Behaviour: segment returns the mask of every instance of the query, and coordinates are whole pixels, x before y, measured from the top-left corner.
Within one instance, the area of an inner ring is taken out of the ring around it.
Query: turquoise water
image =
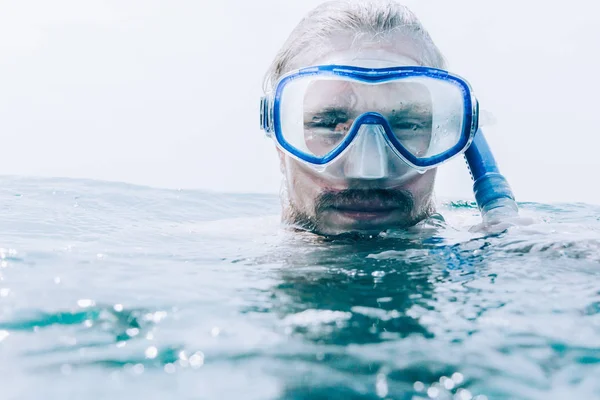
[[[310,234],[289,231],[278,223],[278,197],[265,195],[231,195],[194,191],[163,190],[115,183],[74,180],[1,177],[0,182],[0,399],[415,399],[600,399],[600,207],[583,204],[522,204],[522,213],[537,222],[496,235],[468,232],[468,228],[478,222],[477,210],[468,202],[440,204],[447,225],[435,219],[415,229],[366,240],[326,240]]]

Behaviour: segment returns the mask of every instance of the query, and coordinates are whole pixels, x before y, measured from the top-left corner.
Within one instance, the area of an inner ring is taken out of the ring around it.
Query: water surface
[[[167,399],[600,399],[600,207],[583,204],[522,204],[522,214],[533,218],[537,223],[498,234],[470,233],[468,228],[479,221],[476,208],[469,202],[442,203],[439,208],[447,223],[433,219],[419,228],[366,240],[342,239],[330,240],[280,227],[277,196],[164,190],[122,184],[80,180],[1,177],[0,190],[0,399]]]

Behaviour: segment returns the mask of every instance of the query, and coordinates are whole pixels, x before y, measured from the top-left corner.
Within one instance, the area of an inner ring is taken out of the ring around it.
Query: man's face
[[[436,170],[430,170],[423,174],[414,175],[410,180],[394,187],[382,186],[382,181],[357,179],[344,182],[336,182],[323,177],[317,172],[280,151],[280,157],[285,176],[284,189],[287,193],[284,205],[284,220],[319,233],[334,235],[347,232],[378,233],[390,228],[404,228],[413,225],[429,215],[433,210],[432,195]]]
[[[348,148],[325,168],[316,168],[279,151],[281,165],[285,178],[284,217],[286,221],[323,234],[339,234],[349,232],[374,234],[390,228],[402,228],[414,225],[432,212],[432,194],[436,170],[418,173],[402,161],[388,145],[382,135],[367,129],[364,133],[360,131]],[[299,138],[309,151],[317,156],[324,156],[340,143],[356,118],[366,112],[377,112],[387,119],[395,135],[415,155],[425,151],[431,141],[432,103],[430,94],[426,87],[416,82],[397,82],[384,85],[368,85],[352,82],[322,80],[312,82],[305,92],[302,101],[303,131]],[[370,67],[356,62],[355,56],[348,64]]]

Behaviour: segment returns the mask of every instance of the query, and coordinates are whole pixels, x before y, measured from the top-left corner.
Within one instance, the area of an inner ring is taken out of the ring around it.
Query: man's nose
[[[346,177],[352,179],[363,179],[374,180],[387,178],[389,174],[387,143],[384,136],[385,132],[381,125],[371,124],[365,124],[361,126],[357,135],[349,150],[344,167],[344,172]]]

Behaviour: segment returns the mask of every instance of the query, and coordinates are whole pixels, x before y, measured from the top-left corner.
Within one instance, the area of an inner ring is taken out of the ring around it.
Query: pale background
[[[273,145],[258,129],[258,106],[264,72],[293,27],[308,10],[321,2],[316,0],[224,0],[214,1],[132,0],[0,0],[0,174],[90,178],[173,188],[196,188],[235,192],[277,192],[280,177]],[[416,12],[449,61],[451,70],[470,80],[484,108],[494,113],[497,124],[486,132],[491,145],[519,200],[600,202],[597,174],[600,170],[600,100],[600,3],[594,0],[546,1],[419,0],[405,2]],[[462,158],[442,167],[437,186],[439,197],[472,198],[470,183]]]

